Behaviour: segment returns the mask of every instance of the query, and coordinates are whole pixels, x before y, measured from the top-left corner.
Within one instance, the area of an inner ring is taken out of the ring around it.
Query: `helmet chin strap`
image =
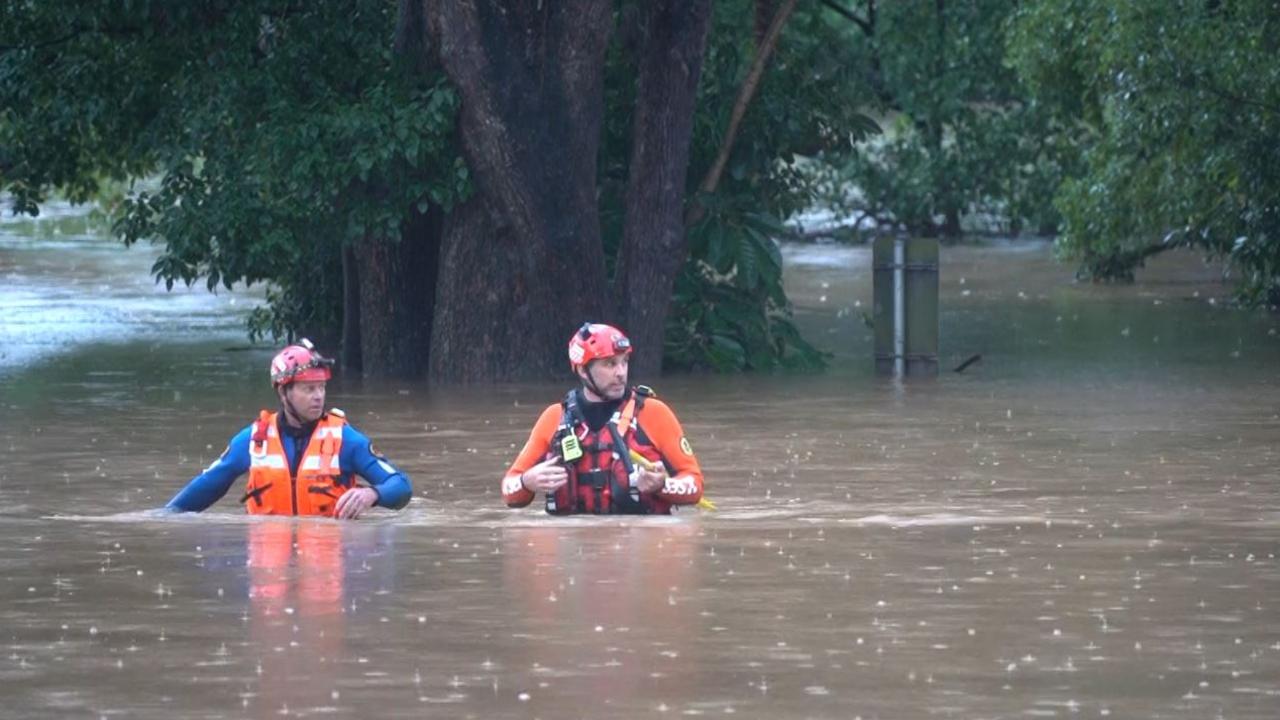
[[[591,369],[589,364],[584,366],[585,378],[583,378],[583,385],[590,390],[599,398],[603,401],[608,399],[595,382]]]
[[[301,427],[306,424],[302,419],[300,414],[288,397],[288,387],[287,385],[280,388],[279,394],[283,409],[285,409],[286,417],[290,424],[296,427]]]

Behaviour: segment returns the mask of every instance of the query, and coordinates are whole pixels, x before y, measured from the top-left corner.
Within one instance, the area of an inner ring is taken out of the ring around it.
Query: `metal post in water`
[[[875,365],[877,374],[899,377],[936,375],[938,370],[939,324],[938,289],[939,247],[937,240],[931,239],[885,237],[877,239],[873,246],[873,322],[875,334]]]
[[[893,256],[893,293],[894,377],[901,378],[906,374],[905,360],[906,348],[905,270],[905,238],[898,237],[894,239]]]

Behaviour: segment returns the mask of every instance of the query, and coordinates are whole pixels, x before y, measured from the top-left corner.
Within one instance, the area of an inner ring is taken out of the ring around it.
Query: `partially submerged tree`
[[[689,254],[684,218],[696,102],[711,15],[711,0],[655,0],[642,3],[636,19],[637,82],[623,225],[614,283],[619,319],[638,348],[633,362],[638,377],[657,375],[662,363],[670,304],[676,279]]]
[[[432,377],[447,381],[554,376],[563,373],[563,346],[571,330],[585,318],[604,317],[608,296],[595,193],[596,156],[603,110],[603,68],[613,8],[592,0],[551,3],[429,3],[428,12],[441,63],[462,97],[461,140],[478,191],[445,219],[439,315],[432,344]]]
[[[269,283],[269,307],[254,314],[253,333],[342,335],[344,360],[374,375],[429,376],[445,383],[561,375],[564,337],[584,319],[615,320],[637,336],[637,375],[654,374],[666,356],[673,366],[728,369],[813,366],[821,360],[791,326],[773,233],[777,217],[802,205],[793,170],[798,146],[814,147],[814,134],[843,138],[838,119],[784,100],[805,67],[793,47],[779,52],[788,79],[776,85],[747,0],[723,1],[713,23],[710,0],[601,3],[377,1],[307,4],[205,1],[179,4],[139,2],[125,6],[46,3],[4,6],[0,17],[0,183],[24,212],[54,187],[84,200],[100,176],[158,179],[138,185],[121,208],[115,230],[127,243],[149,238],[165,245],[154,272],[164,282]],[[778,25],[767,45],[787,48],[791,2],[759,3],[756,14]],[[683,222],[695,185],[711,170],[724,180],[696,200],[702,220],[690,233]],[[714,78],[702,71],[712,25],[716,28]],[[753,102],[740,101],[754,83],[761,89]]]

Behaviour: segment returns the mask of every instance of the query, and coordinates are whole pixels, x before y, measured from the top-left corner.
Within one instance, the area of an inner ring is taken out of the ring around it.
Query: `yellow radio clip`
[[[571,433],[564,436],[560,443],[561,457],[564,462],[573,462],[584,456],[576,435]]]

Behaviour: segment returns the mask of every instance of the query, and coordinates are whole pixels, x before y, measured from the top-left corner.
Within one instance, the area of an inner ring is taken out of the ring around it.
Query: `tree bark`
[[[433,381],[457,383],[555,377],[567,373],[566,342],[573,329],[585,321],[601,318],[608,300],[596,197],[596,164],[603,110],[603,72],[613,4],[596,0],[428,0],[426,11],[441,65],[461,95],[459,133],[474,185],[475,196],[451,212],[444,225],[440,280],[431,347],[430,375]]]
[[[436,62],[431,53],[430,34],[424,0],[398,0],[397,19],[393,41],[393,51],[399,62],[403,63],[413,72],[421,74],[435,69]]]
[[[428,366],[441,238],[441,209],[433,206],[424,214],[407,209],[399,237],[367,237],[358,245],[343,249],[344,312],[343,317],[342,359],[345,368],[370,376],[420,378]],[[419,0],[400,0],[393,49],[398,62],[412,73],[429,73],[432,61],[423,6]],[[362,186],[352,191],[375,195],[381,190]]]
[[[359,282],[360,352],[364,374],[368,376],[412,378],[420,377],[427,369],[431,343],[436,280],[438,273],[441,225],[437,211],[423,215],[413,211],[404,225],[400,238],[369,238],[364,241],[356,254]]]
[[[355,249],[349,245],[344,245],[342,253],[343,299],[341,350],[340,362],[343,370],[356,373],[363,372],[361,348],[360,317],[360,294],[358,272],[359,265]]]
[[[711,16],[711,0],[649,0],[641,25],[644,38],[640,53],[639,73],[623,235],[615,282],[621,322],[636,348],[631,364],[631,377],[642,380],[660,373],[665,322],[676,277],[688,254],[683,216],[696,95]]]

